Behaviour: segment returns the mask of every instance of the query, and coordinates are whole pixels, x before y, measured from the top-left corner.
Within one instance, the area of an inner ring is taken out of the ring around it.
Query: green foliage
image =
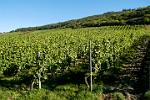
[[[11,33],[5,34],[0,37],[0,66],[1,72],[5,75],[11,76],[15,76],[19,80],[30,83],[34,81],[38,83],[39,79],[42,83],[44,80],[48,80],[48,78],[55,78],[58,76],[62,76],[69,72],[73,72],[80,73],[78,77],[80,78],[79,81],[82,82],[84,81],[83,77],[87,74],[88,75],[89,55],[89,40],[93,41],[92,42],[92,52],[93,74],[95,78],[99,73],[102,77],[103,74],[111,72],[111,74],[118,72],[120,67],[121,67],[120,58],[127,49],[129,47],[133,44],[135,40],[137,40],[142,36],[149,33],[148,30],[144,29],[144,26],[137,25],[135,26],[114,26],[95,28],[88,28],[72,30],[73,29],[50,30],[30,32],[20,33],[21,32],[15,33]]]
[[[150,23],[150,17],[145,17],[144,20],[145,25],[146,24]]]
[[[146,91],[148,92],[145,92],[144,96],[144,100],[150,100],[150,91]]]
[[[87,85],[81,86],[81,84],[85,84],[84,79],[86,75],[88,76],[90,75],[88,67],[89,67],[89,40],[91,40],[92,44],[91,48],[92,52],[93,80],[94,83],[101,81],[104,82],[104,77],[111,82],[119,76],[117,76],[122,66],[122,61],[121,57],[125,55],[125,60],[129,59],[127,55],[134,57],[135,50],[131,46],[135,45],[135,41],[137,41],[142,37],[149,34],[149,30],[146,30],[144,25],[136,25],[132,26],[128,25],[129,26],[114,26],[91,28],[71,29],[49,30],[29,32],[19,32],[4,34],[0,36],[0,76],[11,76],[12,80],[17,80],[21,83],[27,85],[25,86],[31,85],[34,81],[35,85],[39,85],[39,80],[43,83],[48,82],[56,88],[52,91],[42,89],[40,90],[26,91],[23,94],[19,92],[6,90],[6,94],[2,95],[1,98],[4,99],[10,96],[19,100],[24,99],[30,100],[31,99],[55,99],[65,99],[76,99],[74,100],[80,99],[93,100],[97,99],[97,95],[102,94],[103,92],[103,84],[93,86],[93,93],[87,92],[88,88],[85,86]],[[74,83],[78,86],[70,86],[72,85],[64,86],[59,85],[65,83]],[[115,93],[114,96],[116,98],[122,98],[121,94]],[[13,95],[21,95],[20,97]],[[14,94],[10,93],[13,92]]]
[[[25,95],[21,97],[20,97],[16,100],[68,100],[66,98],[62,96],[62,98],[59,94],[58,96],[55,92],[53,92],[46,90],[42,89],[40,90],[35,90],[31,92],[29,92]]]
[[[75,96],[71,99],[73,100],[97,100],[97,95],[90,92],[86,92],[82,91],[80,92]]]
[[[67,100],[64,96],[60,96],[60,95],[54,92],[52,92],[48,90],[43,89],[39,90],[27,91],[17,91],[4,89],[0,89],[0,100]]]
[[[93,92],[98,93],[103,93],[104,87],[103,85],[94,85],[93,88],[94,86]]]
[[[121,93],[119,92],[115,92],[114,94],[113,92],[112,99],[115,100],[125,100],[125,96]]]
[[[0,87],[0,99],[3,100],[11,99],[18,100],[99,100],[98,98],[98,94],[96,93],[87,92],[83,90],[78,91],[78,90],[77,86],[69,84],[70,85],[63,85],[57,86],[55,90],[53,91],[52,91],[45,89],[41,89],[39,90],[35,89],[31,91],[25,91],[21,90],[21,91],[16,90],[2,89]]]
[[[19,96],[19,94],[18,93],[12,90],[5,89],[1,89],[0,87],[0,100],[6,100],[11,99],[9,100],[13,99],[17,99],[15,98]]]

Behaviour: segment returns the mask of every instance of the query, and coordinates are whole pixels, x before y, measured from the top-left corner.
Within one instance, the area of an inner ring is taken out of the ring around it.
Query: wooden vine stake
[[[150,91],[150,63],[148,67],[149,71],[148,69],[149,75],[149,82],[148,80],[149,89]]]
[[[90,89],[92,93],[93,86],[92,83],[93,85],[92,72],[92,55],[91,44],[91,40],[89,43],[90,55],[90,60],[89,58],[90,62]]]
[[[41,89],[41,72],[39,72],[38,75],[38,79],[39,89]],[[38,59],[40,59],[41,55],[39,51],[38,54]],[[38,62],[38,66],[40,66],[40,62]]]

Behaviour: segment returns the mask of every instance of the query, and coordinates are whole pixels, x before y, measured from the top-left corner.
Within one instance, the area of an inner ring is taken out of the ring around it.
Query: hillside
[[[33,27],[24,28],[20,28],[13,31],[25,31],[42,30],[48,29],[63,28],[77,28],[94,27],[105,26],[120,25],[124,25],[141,24],[149,24],[150,22],[150,6],[147,6],[149,7],[145,7],[136,9],[125,9],[121,11],[117,12],[108,12],[103,14],[91,16],[79,19],[72,20],[58,23],[41,26]]]
[[[125,25],[123,26],[107,26],[87,28],[71,29],[62,29],[44,30],[24,32],[18,32],[3,34],[0,35],[0,100],[139,100],[140,97],[143,100],[143,95],[149,88],[149,66],[149,61],[150,33],[149,26],[145,25]]]

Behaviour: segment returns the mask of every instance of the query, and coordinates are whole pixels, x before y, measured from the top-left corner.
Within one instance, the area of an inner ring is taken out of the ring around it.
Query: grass
[[[73,84],[69,84],[65,85],[61,85],[57,86],[54,90],[43,89],[45,88],[38,90],[40,89],[35,89],[31,91],[27,91],[13,88],[10,89],[2,87],[0,89],[0,100],[99,100],[99,98],[100,90],[99,92],[95,92],[91,93],[90,91],[84,90],[86,86],[85,85],[77,86]]]

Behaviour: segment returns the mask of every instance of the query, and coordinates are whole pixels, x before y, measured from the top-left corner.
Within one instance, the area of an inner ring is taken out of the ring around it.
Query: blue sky
[[[124,9],[131,8],[135,8],[142,7],[150,5],[150,0],[0,0],[0,32],[3,32],[10,31],[17,28],[26,27],[43,25],[53,23],[65,21],[67,20],[80,18],[93,15],[100,14],[109,11],[118,11]]]

